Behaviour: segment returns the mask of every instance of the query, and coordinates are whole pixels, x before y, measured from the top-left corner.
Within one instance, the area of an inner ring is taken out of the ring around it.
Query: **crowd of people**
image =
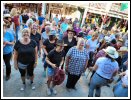
[[[67,81],[66,86],[67,90],[77,89],[76,86],[77,82],[86,70],[91,70],[92,74],[90,78],[89,91],[88,96],[92,98],[95,90],[95,96],[100,98],[101,91],[101,87],[109,84],[113,82],[113,77],[117,75],[120,76],[117,82],[114,86],[113,91],[115,97],[127,97],[128,95],[128,36],[128,31],[123,33],[120,28],[118,28],[115,26],[110,29],[108,27],[104,27],[103,26],[101,30],[100,27],[87,23],[89,25],[83,25],[81,28],[78,18],[75,19],[74,22],[71,22],[70,19],[64,18],[59,19],[57,14],[52,20],[49,20],[48,17],[41,15],[37,18],[33,12],[27,12],[26,10],[20,14],[15,7],[13,8],[10,13],[4,13],[3,20],[3,59],[5,63],[6,67],[6,78],[7,82],[11,78],[11,66],[10,62],[13,55],[14,64],[14,68],[20,72],[22,83],[20,90],[23,91],[26,87],[26,76],[30,77],[30,83],[32,87],[32,90],[34,90],[37,83],[34,82],[35,75],[34,74],[35,67],[37,67],[39,57],[42,57],[43,67],[43,73],[47,80],[47,95],[56,94],[55,85],[53,79],[56,73],[56,69],[64,67],[64,70],[67,74]],[[18,35],[21,34],[21,37]]]

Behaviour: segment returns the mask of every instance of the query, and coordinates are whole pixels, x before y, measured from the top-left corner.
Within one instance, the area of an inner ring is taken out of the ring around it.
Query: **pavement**
[[[43,77],[43,73],[44,71],[43,67],[42,60],[43,59],[39,58],[37,67],[35,68],[34,72],[35,76],[34,81],[36,88],[35,90],[32,90],[30,85],[30,81],[28,80],[26,80],[26,89],[24,91],[20,91],[20,90],[22,83],[20,76],[20,74],[18,70],[15,70],[13,64],[12,67],[11,71],[11,76],[10,80],[6,81],[5,80],[5,73],[4,71],[3,90],[3,97],[48,97],[46,92],[47,86],[46,81],[47,83],[47,77]],[[89,85],[88,87],[89,78],[91,74],[88,70],[85,72],[85,76],[81,76],[80,80],[77,82],[76,86],[77,90],[71,90],[70,92],[66,90],[66,89],[65,85],[66,87],[67,75],[66,78],[62,84],[55,87],[55,88],[57,91],[57,95],[51,95],[50,97],[88,97]],[[103,86],[101,89],[101,97],[113,97],[112,86],[113,88],[113,83],[109,86],[111,87]],[[86,79],[86,77],[89,72],[89,75]],[[4,69],[5,71],[5,67],[4,65]]]

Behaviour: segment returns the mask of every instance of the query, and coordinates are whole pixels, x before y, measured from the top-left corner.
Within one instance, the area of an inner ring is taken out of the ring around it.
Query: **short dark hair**
[[[112,44],[116,44],[116,42],[117,44],[116,39],[112,39],[111,42]]]
[[[56,36],[54,35],[49,35],[49,39],[50,41],[55,40]]]
[[[109,58],[113,63],[115,60],[115,59],[110,57],[107,53],[106,57]]]
[[[116,33],[115,38],[118,38],[120,35],[121,34],[117,34]]]

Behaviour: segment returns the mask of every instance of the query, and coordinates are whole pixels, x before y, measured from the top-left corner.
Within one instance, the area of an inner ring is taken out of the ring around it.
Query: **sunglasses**
[[[56,46],[64,47],[65,46],[59,45]]]

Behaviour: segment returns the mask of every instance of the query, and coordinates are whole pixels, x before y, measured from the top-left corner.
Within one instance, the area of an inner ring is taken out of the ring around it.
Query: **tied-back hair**
[[[109,58],[113,63],[115,60],[115,59],[110,57],[107,53],[106,57]]]

